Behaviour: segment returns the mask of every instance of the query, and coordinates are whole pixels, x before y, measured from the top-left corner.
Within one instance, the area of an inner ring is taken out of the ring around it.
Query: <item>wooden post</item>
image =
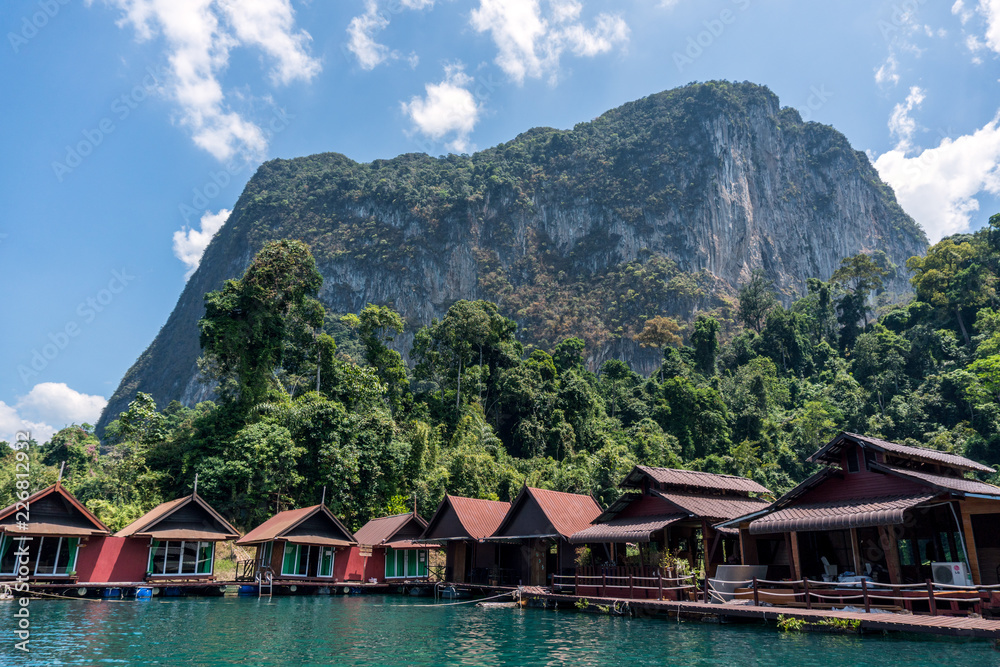
[[[793,531],[785,534],[786,538],[786,545],[793,579],[801,579],[805,577],[801,571],[801,566],[798,541],[797,536],[797,532]]]
[[[862,559],[860,551],[860,546],[856,528],[850,528],[849,532],[850,536],[854,563],[854,571],[856,575],[864,575],[865,573],[862,566]]]
[[[753,597],[754,605],[759,607],[759,598],[757,577],[755,575],[752,581]]]
[[[574,595],[579,595],[579,576],[578,571],[574,571]]]
[[[606,570],[602,570],[602,576],[601,597],[606,597],[607,577]]]
[[[903,583],[902,579],[898,548],[892,529],[888,526],[879,526],[880,546],[884,551],[887,567],[889,571],[890,583],[895,584],[899,584]]]
[[[703,596],[705,604],[710,602],[709,594],[708,581],[708,575],[707,569],[703,579]]]
[[[934,595],[934,590],[932,581],[930,579],[926,579],[926,584],[928,592],[928,600],[930,612],[930,615],[935,616],[937,615],[937,607]]]
[[[811,599],[809,589],[808,580],[805,578],[802,579],[805,601],[807,609],[811,609]]]
[[[862,587],[863,596],[865,611],[866,613],[870,613],[871,610],[870,605],[870,600],[868,594],[867,581],[863,579],[861,583]]]
[[[969,500],[959,501],[959,508],[961,517],[963,534],[965,545],[967,551],[966,555],[967,561],[970,567],[974,585],[983,585],[984,583],[981,575],[976,546],[974,532],[972,527],[971,516],[968,511]]]
[[[634,600],[634,574],[630,573],[629,576],[629,598]]]
[[[658,600],[663,600],[663,581],[662,568],[658,572]]]

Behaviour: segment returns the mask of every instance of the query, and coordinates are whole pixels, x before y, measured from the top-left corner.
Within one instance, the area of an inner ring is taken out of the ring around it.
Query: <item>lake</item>
[[[16,652],[6,628],[0,655],[1,664],[60,665],[145,664],[252,665],[334,664],[339,665],[758,665],[977,665],[1000,665],[1000,653],[987,641],[946,639],[909,635],[836,636],[780,633],[773,624],[721,625],[661,618],[626,618],[537,609],[482,609],[470,604],[443,606],[425,598],[370,595],[349,597],[201,598],[172,598],[141,601],[32,600],[31,605],[31,653]],[[14,603],[3,614],[12,630]]]

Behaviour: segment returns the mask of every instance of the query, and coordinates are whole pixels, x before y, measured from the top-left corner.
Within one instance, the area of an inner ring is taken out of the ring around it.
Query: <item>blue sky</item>
[[[932,238],[980,227],[1000,208],[1000,59],[1000,0],[794,2],[787,0],[317,0],[6,0],[0,9],[0,84],[5,92],[0,192],[7,213],[0,222],[0,256],[6,281],[0,305],[6,318],[0,340],[0,440],[28,428],[40,439],[70,422],[94,421],[122,376],[164,323],[202,252],[260,161],[335,150],[361,162],[419,150],[435,155],[488,148],[536,125],[568,128],[632,99],[695,81],[727,79],[765,84],[808,119],[833,125],[869,155],[907,210]]]

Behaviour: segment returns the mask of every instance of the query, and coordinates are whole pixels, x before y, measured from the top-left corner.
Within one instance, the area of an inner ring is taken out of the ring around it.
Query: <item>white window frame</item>
[[[153,541],[159,541],[165,550],[162,569],[158,572],[150,570],[150,577],[209,577],[214,576],[214,542],[210,541],[196,540],[157,540],[151,539],[149,547],[149,555],[146,561],[151,565],[156,565],[152,560]],[[179,544],[179,556],[177,572],[166,572],[166,566],[167,560],[165,556],[169,549],[169,544]],[[211,544],[211,553],[209,573],[198,573],[198,563],[202,544]],[[195,543],[195,558],[193,571],[189,573],[183,570],[185,561],[185,546],[187,542]]]
[[[38,569],[40,565],[40,557],[45,538],[43,535],[39,540],[34,571],[34,576],[57,577],[70,577],[69,561],[67,561],[67,569],[65,573],[51,572],[39,572]],[[51,537],[50,535],[49,539],[58,539],[54,564],[54,569],[58,569],[59,556],[61,555],[63,547],[63,541],[67,541],[67,547],[69,538],[61,536]],[[76,564],[76,556],[73,560],[74,571]],[[79,540],[77,543],[77,555],[78,557]]]
[[[333,546],[319,546],[319,554],[317,562],[317,578],[332,578],[335,567],[335,557],[336,551]],[[330,550],[330,573],[326,575],[320,573],[323,562],[323,555],[326,550]]]
[[[311,551],[312,545],[309,545],[287,542],[286,541],[284,549],[286,550],[290,547],[297,548],[294,567],[295,573],[289,573],[285,572],[286,552],[283,550],[282,559],[282,566],[281,577],[293,577],[308,578],[309,565],[311,561]],[[304,547],[306,550],[306,559],[305,574],[297,574],[301,561],[302,551]]]

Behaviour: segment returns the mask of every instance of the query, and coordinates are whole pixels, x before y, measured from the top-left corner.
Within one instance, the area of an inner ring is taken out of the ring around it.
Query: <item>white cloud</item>
[[[72,423],[96,423],[107,402],[102,396],[83,394],[70,388],[64,383],[45,382],[36,385],[12,407],[0,401],[0,440],[15,442],[17,431],[29,431],[32,437],[39,443],[47,442],[56,431]]]
[[[161,34],[166,43],[170,77],[166,85],[167,94],[180,106],[178,122],[191,131],[195,143],[218,159],[227,161],[237,152],[255,160],[266,150],[267,140],[261,128],[232,109],[227,103],[219,78],[228,65],[231,50],[241,46],[256,47],[276,61],[271,76],[273,82],[286,84],[295,80],[310,81],[320,70],[320,64],[306,52],[310,37],[305,31],[294,32],[294,13],[288,0],[104,0],[124,12],[118,26],[131,25],[140,40],[148,40]]]
[[[900,80],[900,76],[898,70],[899,63],[894,53],[890,52],[885,62],[876,70],[875,77],[876,82],[880,85],[890,82],[894,85],[898,84]]]
[[[910,154],[910,146],[902,144],[875,159],[875,166],[882,178],[894,188],[899,203],[924,228],[933,243],[948,235],[969,230],[972,213],[979,210],[978,193],[985,192],[1000,196],[1000,113],[994,119],[975,132],[955,139],[945,138],[935,147]]]
[[[971,18],[973,13],[965,5],[963,0],[956,0],[951,9],[951,14],[958,16],[963,25],[967,23]]]
[[[400,57],[399,53],[376,41],[374,36],[376,32],[384,30],[391,22],[387,13],[379,10],[378,0],[365,0],[365,14],[354,17],[347,28],[348,38],[347,49],[355,55],[363,69],[371,70],[388,60],[394,60]],[[389,6],[397,12],[404,9],[413,10],[421,10],[433,8],[436,0],[400,0],[398,4],[393,4]],[[406,58],[411,67],[416,67],[417,58],[414,53]]]
[[[451,134],[453,139],[445,146],[451,151],[458,153],[466,152],[469,148],[468,138],[479,119],[481,108],[468,87],[473,80],[463,72],[461,65],[450,65],[445,67],[445,79],[440,83],[424,85],[426,94],[423,98],[414,96],[409,103],[401,103],[402,110],[408,115],[419,132],[435,140],[439,140]]]
[[[183,262],[188,268],[184,279],[189,280],[198,267],[205,250],[214,236],[222,227],[232,211],[222,208],[218,213],[205,212],[200,219],[200,229],[190,229],[186,227],[173,233],[173,249],[175,256]]]
[[[911,148],[913,135],[917,128],[917,124],[910,114],[914,109],[918,108],[925,98],[924,90],[916,86],[910,88],[905,102],[895,105],[889,120],[889,127],[891,134],[897,137],[898,143],[896,149],[905,151]]]
[[[996,53],[1000,53],[1000,0],[980,0],[978,8],[979,13],[984,17],[987,23],[985,38],[986,43],[989,48]]]
[[[561,55],[567,48],[576,55],[589,57],[609,52],[628,43],[629,28],[620,16],[603,13],[596,17],[594,27],[588,29],[578,20],[583,7],[578,0],[548,0],[548,17],[543,15],[540,0],[479,0],[479,6],[470,14],[470,25],[479,32],[489,32],[499,52],[495,61],[512,80],[522,84],[525,78],[540,78],[547,74],[553,80],[557,72]]]

